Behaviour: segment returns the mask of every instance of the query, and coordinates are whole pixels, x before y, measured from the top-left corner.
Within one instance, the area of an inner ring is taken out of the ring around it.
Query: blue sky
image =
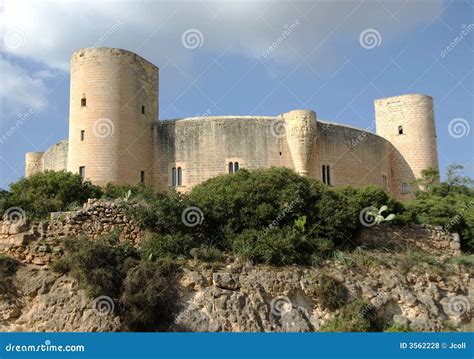
[[[69,104],[69,60],[71,53],[83,47],[102,46],[123,48],[136,52],[160,67],[160,120],[199,115],[274,115],[298,108],[308,108],[317,112],[318,118],[364,128],[373,128],[374,114],[373,99],[408,93],[423,93],[434,97],[440,168],[443,173],[451,162],[465,165],[465,173],[474,178],[473,151],[473,98],[474,0],[414,0],[251,2],[220,1],[154,2],[23,2],[6,0],[0,11],[2,42],[0,46],[0,188],[5,188],[24,174],[24,152],[41,151],[67,137]],[[360,34],[374,34],[373,42]]]

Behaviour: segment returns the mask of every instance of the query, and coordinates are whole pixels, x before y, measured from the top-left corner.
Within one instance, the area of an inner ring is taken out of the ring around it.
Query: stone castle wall
[[[416,178],[420,178],[421,171],[429,167],[438,168],[436,137],[434,118],[433,101],[430,96],[411,94],[375,100],[375,109],[377,134],[387,139],[391,144],[391,163],[392,173],[391,192],[400,199],[412,198],[413,187],[409,193],[403,193],[402,184],[409,185]],[[399,127],[403,130],[403,134],[399,134]]]
[[[158,115],[158,68],[134,53],[125,50],[104,48],[91,48],[78,51],[71,56],[71,81],[68,170],[77,174],[81,166],[85,166],[85,177],[100,185],[110,182],[135,184],[141,181],[141,171],[145,171],[145,183],[152,185],[153,181],[151,168],[153,167],[152,150],[152,129]]]
[[[183,181],[177,190],[185,192],[211,177],[229,172],[229,162],[238,163],[240,168],[253,169],[280,166],[289,168],[299,173],[322,181],[322,166],[328,166],[332,185],[378,185],[399,199],[411,199],[412,193],[402,191],[428,167],[438,168],[432,97],[422,95],[404,95],[375,101],[377,135],[356,128],[317,121],[315,112],[308,110],[294,110],[278,116],[206,116],[158,122],[158,68],[134,53],[125,50],[105,48],[91,48],[77,51],[71,58],[71,85],[69,142],[62,141],[44,153],[28,153],[26,157],[26,176],[47,169],[66,169],[77,174],[82,166],[85,178],[100,186],[110,182],[121,184],[136,184],[142,181],[160,192],[172,186],[172,168],[180,169]],[[399,134],[398,127],[403,127],[403,134]]]

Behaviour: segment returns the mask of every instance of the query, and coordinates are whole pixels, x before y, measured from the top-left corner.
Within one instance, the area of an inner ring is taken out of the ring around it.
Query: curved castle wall
[[[73,54],[71,60],[71,77],[68,170],[77,173],[83,168],[86,178],[101,186],[109,182],[134,184],[140,182],[143,170],[146,183],[153,184],[152,176],[153,160],[152,128],[157,118],[158,108],[158,68],[134,53],[125,50],[105,48],[90,48],[81,50]]]
[[[412,185],[413,180],[420,177],[421,171],[429,167],[433,167],[438,170],[438,163],[435,125],[434,120],[433,99],[429,96],[413,94],[399,96],[375,100],[374,104],[375,108],[377,133],[391,142],[391,161],[392,177],[391,190],[393,194],[402,199],[413,197],[413,192],[417,188]]]

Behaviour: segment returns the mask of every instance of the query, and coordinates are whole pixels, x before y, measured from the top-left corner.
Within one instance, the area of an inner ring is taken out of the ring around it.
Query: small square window
[[[81,101],[81,107],[85,107],[86,105],[86,98],[82,98]]]
[[[80,133],[80,140],[83,141],[84,141],[85,135],[85,130],[81,130]]]
[[[141,171],[140,176],[140,183],[144,183],[145,181],[145,171]]]
[[[85,177],[85,166],[80,166],[79,169],[79,173],[80,177],[84,179]]]
[[[141,114],[145,114],[145,106],[142,106],[141,109]]]

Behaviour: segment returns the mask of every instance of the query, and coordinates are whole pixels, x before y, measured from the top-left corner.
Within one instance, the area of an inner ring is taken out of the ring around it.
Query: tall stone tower
[[[286,137],[296,172],[302,175],[308,175],[310,164],[309,162],[311,157],[312,151],[316,141],[317,124],[316,121],[316,112],[309,110],[295,110],[282,114],[286,124]]]
[[[392,169],[390,186],[391,192],[399,198],[403,199],[412,198],[414,189],[412,183],[415,178],[420,178],[421,171],[429,167],[433,167],[439,170],[438,165],[435,125],[434,121],[433,100],[430,96],[416,94],[405,95],[375,100],[376,133],[391,142],[391,165]]]
[[[90,48],[77,51],[71,57],[70,107],[69,128],[68,170],[77,173],[99,185],[103,185],[109,182],[121,184],[135,184],[143,182],[153,186],[153,128],[158,116],[158,68],[134,53],[125,50],[109,48]]]

